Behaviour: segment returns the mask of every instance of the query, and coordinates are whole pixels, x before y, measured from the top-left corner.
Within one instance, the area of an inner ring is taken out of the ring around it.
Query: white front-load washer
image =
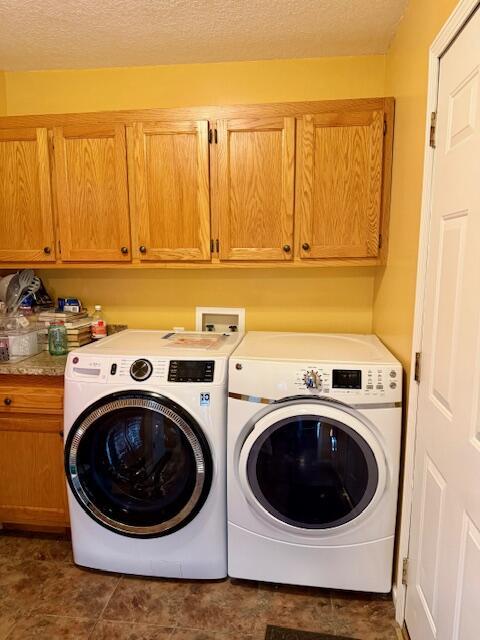
[[[228,572],[231,577],[322,587],[387,593],[391,586],[398,485],[401,430],[402,366],[374,335],[276,333],[249,332],[230,358],[227,451],[228,487]]]
[[[241,334],[187,333],[130,330],[113,335],[69,354],[65,376],[65,461],[74,559],[77,564],[103,570],[152,576],[187,578],[220,578],[226,576],[226,471],[225,466],[228,357],[241,338]]]

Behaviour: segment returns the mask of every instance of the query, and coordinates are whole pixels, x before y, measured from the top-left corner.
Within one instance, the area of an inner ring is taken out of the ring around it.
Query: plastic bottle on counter
[[[67,332],[63,321],[57,321],[49,325],[48,332],[48,341],[49,353],[54,356],[61,355],[66,355],[68,351],[68,343]]]
[[[91,332],[92,337],[94,340],[103,338],[107,336],[107,326],[102,313],[102,309],[101,305],[95,305],[95,311],[92,317]]]

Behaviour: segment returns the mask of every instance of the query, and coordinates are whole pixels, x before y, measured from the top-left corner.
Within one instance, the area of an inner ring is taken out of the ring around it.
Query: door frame
[[[461,0],[448,18],[431,44],[429,51],[428,80],[425,135],[423,180],[416,284],[411,359],[411,363],[415,363],[416,352],[422,352],[423,317],[429,244],[430,219],[434,162],[434,148],[430,147],[431,114],[436,111],[439,83],[440,59],[456,38],[470,17],[480,5],[480,0]],[[403,626],[405,619],[406,593],[407,587],[402,583],[403,559],[408,558],[412,510],[415,449],[417,430],[418,384],[415,380],[414,367],[411,367],[409,381],[409,399],[407,412],[404,472],[402,486],[402,504],[400,520],[400,532],[396,563],[396,580],[393,587],[396,621]]]

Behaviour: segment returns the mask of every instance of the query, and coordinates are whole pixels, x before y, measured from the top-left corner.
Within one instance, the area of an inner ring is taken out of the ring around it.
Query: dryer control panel
[[[315,392],[335,397],[356,396],[360,395],[367,396],[382,396],[401,387],[401,372],[398,367],[372,366],[355,368],[345,367],[317,366],[313,365],[296,370],[294,385],[298,390]]]

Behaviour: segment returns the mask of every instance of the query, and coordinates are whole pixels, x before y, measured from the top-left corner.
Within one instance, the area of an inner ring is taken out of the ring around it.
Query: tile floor
[[[68,540],[53,537],[0,533],[0,640],[88,640],[264,640],[266,624],[271,624],[352,637],[362,640],[397,640],[400,636],[393,617],[393,606],[389,598],[231,580],[202,582],[151,579],[118,575],[78,568],[72,563],[71,548]]]

